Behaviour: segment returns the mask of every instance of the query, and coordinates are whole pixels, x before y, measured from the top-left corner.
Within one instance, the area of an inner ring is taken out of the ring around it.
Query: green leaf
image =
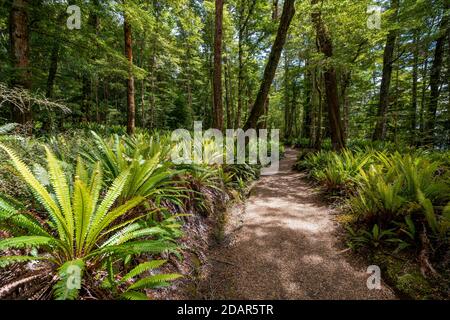
[[[5,257],[0,257],[0,268],[3,268],[16,263],[22,263],[34,261],[43,260],[49,260],[49,259],[44,257],[24,256],[3,256]]]
[[[55,284],[54,289],[54,296],[56,300],[73,300],[77,299],[79,294],[79,290],[81,289],[83,273],[84,273],[85,265],[84,261],[80,259],[76,259],[78,260],[69,261],[63,264],[60,268],[58,274],[60,280]]]
[[[162,286],[167,286],[168,282],[173,281],[182,277],[182,275],[178,274],[160,274],[152,276],[140,280],[135,283],[129,287],[129,290],[143,289],[148,288],[154,288]]]
[[[121,298],[127,300],[136,300],[134,301],[143,300],[149,300],[148,296],[145,294],[140,292],[134,291],[128,291],[121,294]]]
[[[158,268],[167,262],[165,261],[167,260],[153,260],[155,261],[146,262],[139,265],[133,269],[120,280],[121,284],[145,272],[149,270],[152,270]]]

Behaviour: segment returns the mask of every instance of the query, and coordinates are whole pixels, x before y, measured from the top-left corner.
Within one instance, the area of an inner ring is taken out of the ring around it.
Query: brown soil
[[[295,150],[287,150],[286,156],[281,162],[280,172],[276,175],[263,177],[254,187],[241,215],[231,214],[228,225],[233,229],[222,245],[214,247],[211,251],[211,268],[209,278],[200,285],[201,298],[206,299],[391,299],[397,299],[391,289],[384,285],[381,290],[368,290],[366,283],[369,276],[366,272],[368,266],[343,252],[337,235],[338,225],[333,220],[333,210],[321,199],[321,195],[305,181],[303,175],[292,170],[297,154]]]

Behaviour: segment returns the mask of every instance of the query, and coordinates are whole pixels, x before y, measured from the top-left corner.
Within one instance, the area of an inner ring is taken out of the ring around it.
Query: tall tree
[[[436,41],[433,64],[432,64],[430,76],[430,96],[426,115],[425,128],[425,137],[424,142],[427,144],[433,144],[433,131],[436,125],[436,117],[440,92],[440,86],[442,82],[441,77],[445,46],[445,42],[449,35],[449,19],[448,12],[450,8],[450,0],[444,0],[444,7],[443,16],[440,24],[438,37]]]
[[[278,10],[279,0],[272,0],[272,20],[274,20],[274,21],[278,19]]]
[[[345,146],[345,142],[342,121],[340,113],[340,107],[336,71],[333,65],[326,65],[324,72],[324,77],[329,123],[329,127],[333,148],[335,150],[342,150]],[[312,0],[311,3],[314,6],[312,14],[312,19],[316,32],[318,49],[328,59],[333,57],[333,46],[331,37],[327,28],[322,19],[322,12],[317,6],[320,0]]]
[[[223,7],[224,5],[223,0],[215,0],[215,25],[214,48],[214,62],[213,85],[213,116],[212,114],[213,122],[212,124],[215,129],[223,130],[223,115],[222,84],[222,48],[223,26]]]
[[[15,72],[11,81],[13,86],[20,86],[26,89],[31,89],[32,83],[31,77],[30,60],[29,28],[28,23],[29,18],[28,13],[29,0],[13,0],[10,12],[9,21],[10,51],[11,61]],[[32,120],[32,110],[23,110],[20,112],[17,110],[13,110],[13,120],[22,124],[24,124]]]
[[[254,12],[256,4],[256,0],[252,0],[250,3],[246,0],[238,0],[238,20],[237,24],[238,34],[238,77],[237,100],[237,108],[235,120],[235,128],[241,127],[241,120],[243,111],[244,99],[244,82],[245,78],[244,69],[244,44],[246,36],[248,33],[249,21]],[[249,7],[248,12],[245,16],[246,7],[248,3]]]
[[[243,129],[246,130],[252,128],[257,128],[259,119],[265,113],[265,106],[271,86],[275,76],[276,71],[286,39],[289,27],[295,14],[295,0],[285,0],[281,17],[276,37],[271,50],[268,61],[266,65],[263,78],[255,101],[252,108],[248,119]]]
[[[133,71],[133,61],[132,38],[132,28],[130,24],[126,13],[124,13],[124,28],[125,50],[125,55],[128,61],[128,68],[127,91],[127,134],[134,134],[135,130],[135,91]]]
[[[411,142],[414,143],[416,138],[417,119],[418,99],[418,75],[419,69],[418,71],[419,65],[419,35],[418,30],[415,29],[413,39],[414,46],[413,53],[413,63],[412,82],[411,105]]]
[[[394,26],[388,33],[384,50],[382,78],[381,83],[377,116],[377,121],[373,136],[373,141],[381,140],[385,140],[387,129],[387,117],[389,106],[389,100],[390,88],[393,66],[393,60],[394,52],[398,31]],[[391,0],[391,10],[393,10],[391,18],[391,24],[396,24],[399,10],[399,0]]]

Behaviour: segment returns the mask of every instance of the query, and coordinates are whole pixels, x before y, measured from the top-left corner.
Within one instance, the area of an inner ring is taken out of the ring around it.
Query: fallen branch
[[[30,111],[34,106],[38,106],[43,107],[47,109],[59,109],[66,114],[71,113],[70,109],[62,103],[55,101],[51,100],[40,94],[32,93],[28,90],[24,89],[20,87],[8,88],[5,84],[0,83],[0,107],[6,104],[11,105],[18,109],[21,112]]]
[[[426,229],[425,224],[422,223],[422,231],[420,235],[421,249],[419,256],[420,269],[422,274],[427,279],[429,275],[436,276],[438,275],[437,271],[434,268],[429,260],[431,244],[428,238]]]

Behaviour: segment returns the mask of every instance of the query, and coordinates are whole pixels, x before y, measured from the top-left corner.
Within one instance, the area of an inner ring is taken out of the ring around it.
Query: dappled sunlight
[[[364,269],[352,266],[343,256],[337,254],[334,222],[331,221],[330,209],[322,203],[314,191],[308,187],[297,173],[291,172],[292,176],[286,173],[271,177],[265,177],[256,185],[246,206],[243,225],[235,240],[234,245],[220,249],[219,253],[221,261],[227,261],[230,265],[219,264],[213,273],[215,278],[229,279],[224,290],[226,298],[239,299],[391,299],[395,297],[387,288],[376,292],[368,290],[366,285],[367,276]],[[281,168],[291,168],[295,155],[295,151],[288,151],[286,159],[281,162]],[[289,184],[291,191],[284,187]]]

